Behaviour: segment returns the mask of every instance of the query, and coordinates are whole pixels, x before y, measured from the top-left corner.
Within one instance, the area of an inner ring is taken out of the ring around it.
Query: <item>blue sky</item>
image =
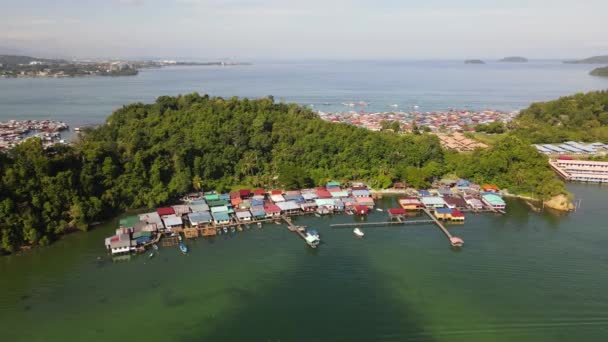
[[[510,55],[520,55],[532,58],[571,58],[608,53],[608,1],[604,0],[513,0],[507,1],[485,0],[433,0],[417,1],[401,0],[293,0],[289,1],[273,0],[0,0],[0,50],[18,50],[50,56],[73,57],[154,57],[205,59],[227,58],[244,59],[419,59],[498,58]]]

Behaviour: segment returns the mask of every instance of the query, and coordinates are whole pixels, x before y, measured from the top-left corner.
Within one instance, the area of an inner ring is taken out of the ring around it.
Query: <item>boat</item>
[[[235,233],[236,231],[235,227],[231,227],[231,229],[230,227],[231,233]]]
[[[320,238],[319,233],[315,230],[306,230],[305,236],[305,240],[308,245],[312,248],[316,248],[320,243]]]
[[[262,226],[262,223],[261,222],[257,222],[258,229],[259,228],[263,227]]]
[[[182,236],[178,234],[178,241],[183,241],[183,240]]]
[[[354,234],[358,237],[363,237],[365,235],[359,228],[355,228],[353,231]]]
[[[321,216],[319,213],[315,213],[316,218],[317,217],[321,217]]]
[[[183,242],[179,244],[179,248],[182,253],[184,254],[188,253],[188,249],[186,245]]]
[[[153,243],[152,248],[156,251],[160,250],[159,249],[158,245],[154,244]]]
[[[376,211],[381,212],[383,212],[383,209],[379,208],[376,208]]]
[[[153,253],[155,252],[151,252],[148,256],[149,259],[153,258],[155,254]]]
[[[227,227],[223,227],[223,231],[224,233],[228,233],[228,231]]]
[[[308,235],[317,236],[315,237],[320,237],[320,235],[318,231],[313,229],[306,229],[306,234]]]

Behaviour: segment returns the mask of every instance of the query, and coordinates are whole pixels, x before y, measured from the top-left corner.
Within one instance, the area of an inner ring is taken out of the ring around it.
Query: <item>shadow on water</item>
[[[239,298],[239,305],[237,311],[222,317],[210,314],[205,317],[188,317],[198,321],[180,332],[179,341],[354,341],[433,340],[423,328],[420,315],[399,301],[393,300],[382,284],[383,278],[376,274],[361,256],[347,255],[334,250],[331,257],[343,266],[328,265],[328,256],[318,257],[315,251],[302,255],[289,272],[282,272],[273,286],[254,292],[246,289],[247,284],[230,286],[220,291],[205,294],[205,296],[227,296]],[[171,301],[179,302],[170,295]]]

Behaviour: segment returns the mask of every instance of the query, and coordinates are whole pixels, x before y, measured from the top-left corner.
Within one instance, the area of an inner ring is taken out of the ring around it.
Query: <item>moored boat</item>
[[[188,248],[183,242],[179,244],[179,248],[182,253],[184,254],[188,253]]]
[[[354,228],[353,233],[358,237],[363,237],[365,235],[362,230],[361,230],[358,228]]]
[[[320,238],[319,233],[315,230],[306,230],[305,235],[305,240],[308,245],[312,248],[316,248],[320,243]]]

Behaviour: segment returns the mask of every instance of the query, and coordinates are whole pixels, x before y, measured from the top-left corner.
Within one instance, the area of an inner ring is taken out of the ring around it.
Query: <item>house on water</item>
[[[163,219],[164,224],[167,230],[172,231],[170,230],[176,229],[183,228],[183,222],[181,217],[180,216],[172,215],[168,215],[170,216],[165,216]]]
[[[430,197],[423,197],[422,196],[421,201],[426,208],[431,210],[446,207],[446,202],[441,197],[437,196],[432,196]]]
[[[217,213],[212,213],[213,222],[217,225],[222,225],[231,223],[230,222],[230,217],[228,213],[226,212],[215,212]]]
[[[481,195],[482,201],[483,203],[492,208],[495,210],[503,210],[506,208],[506,204],[502,198],[498,195],[494,193],[485,193]]]

